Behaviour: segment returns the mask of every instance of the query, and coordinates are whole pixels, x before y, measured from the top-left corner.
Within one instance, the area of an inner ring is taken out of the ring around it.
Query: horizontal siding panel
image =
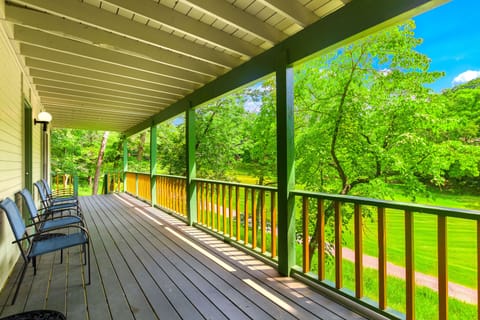
[[[17,62],[3,26],[4,25],[0,25],[0,56],[2,76],[0,78],[0,111],[2,115],[0,121],[0,199],[7,197],[13,197],[15,193],[21,189],[23,183],[22,166],[23,150],[22,141],[22,123],[23,119],[21,97],[21,70]],[[18,248],[12,244],[13,236],[11,230],[4,213],[0,213],[0,289],[4,285],[6,278],[10,273],[15,262],[18,258],[19,254]]]

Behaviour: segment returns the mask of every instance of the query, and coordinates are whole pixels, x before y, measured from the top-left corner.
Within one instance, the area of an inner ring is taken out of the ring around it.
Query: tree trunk
[[[141,133],[140,138],[140,143],[138,149],[137,157],[137,161],[141,161],[143,160],[144,148],[146,137],[146,131],[145,131]]]
[[[109,133],[108,131],[105,131],[103,136],[102,141],[97,160],[96,169],[92,191],[92,195],[96,195],[98,191],[98,184],[101,172],[101,167],[103,160],[105,150]]]

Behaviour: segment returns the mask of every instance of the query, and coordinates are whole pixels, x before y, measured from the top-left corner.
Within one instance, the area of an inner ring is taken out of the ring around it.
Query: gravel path
[[[460,285],[455,283],[449,282],[448,288],[449,296],[462,301],[472,304],[477,304],[477,291],[474,289]],[[417,285],[424,286],[433,290],[438,291],[438,279],[435,277],[418,272],[415,272],[415,281]],[[387,265],[387,273],[388,275],[402,279],[406,278],[405,268],[388,262]],[[378,259],[375,257],[364,255],[363,258],[364,267],[378,269]],[[353,262],[355,261],[355,255],[353,250],[346,248],[342,249],[343,258]]]

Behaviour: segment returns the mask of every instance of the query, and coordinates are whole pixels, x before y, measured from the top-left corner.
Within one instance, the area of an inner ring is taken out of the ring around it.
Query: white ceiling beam
[[[130,11],[143,16],[148,19],[152,20],[189,35],[211,44],[237,53],[246,57],[250,57],[260,54],[262,50],[248,42],[233,36],[218,29],[176,11],[168,7],[150,0],[138,0],[134,1],[128,0],[103,0],[103,1]]]
[[[180,0],[190,5],[231,25],[233,25],[242,30],[273,45],[278,43],[286,38],[287,36],[277,29],[261,20],[223,0]]]
[[[177,94],[182,96],[198,87],[192,84],[187,86],[183,83],[179,83],[180,80],[168,78],[147,72],[111,64],[106,62],[101,62],[86,58],[44,48],[29,44],[23,43],[20,46],[20,53],[26,57],[29,57],[57,63],[91,70],[125,77],[139,80],[152,82],[164,86],[166,92],[173,95]]]
[[[170,105],[167,101],[160,99],[133,94],[128,92],[124,92],[116,90],[111,90],[99,87],[95,87],[82,85],[78,84],[74,84],[67,82],[43,79],[33,78],[33,84],[38,85],[52,87],[56,87],[56,88],[73,90],[83,92],[89,92],[107,95],[114,97],[119,97],[133,99],[136,101],[142,102],[142,101],[155,103],[159,105]]]
[[[155,29],[137,22],[85,3],[74,0],[11,0],[13,2],[25,5],[29,7],[44,11],[104,30],[108,31],[169,50],[198,59],[226,67],[231,68],[241,64],[240,60],[230,55],[173,35],[164,31]]]
[[[98,62],[111,64],[115,68],[119,67],[124,70],[131,69],[148,72],[159,76],[166,77],[165,81],[170,85],[181,88],[184,87],[191,90],[200,84],[211,81],[212,77],[165,65],[141,58],[101,48],[84,43],[60,37],[40,31],[17,25],[14,28],[15,40],[52,50],[60,51],[64,53],[71,54],[73,59],[78,60],[77,56],[93,60],[92,63]]]
[[[229,69],[186,56],[178,54],[168,50],[110,32],[79,23],[71,20],[64,19],[60,17],[30,9],[7,4],[6,8],[7,14],[7,20],[13,23],[31,27],[45,31],[61,35],[75,39],[83,39],[90,42],[95,45],[114,49],[130,55],[137,56],[157,62],[214,77],[225,73]]]
[[[86,86],[93,88],[98,88],[112,91],[113,92],[122,92],[150,98],[159,99],[168,103],[171,103],[172,99],[165,98],[158,92],[141,88],[123,85],[122,84],[103,81],[95,79],[80,77],[70,74],[64,74],[37,69],[30,69],[29,73],[35,83],[36,80],[50,80],[65,83]]]
[[[122,115],[128,118],[128,115],[141,117],[150,115],[150,112],[145,111],[137,109],[128,109],[114,108],[106,110],[105,108],[93,105],[92,104],[74,103],[73,104],[65,101],[60,101],[56,102],[52,101],[47,101],[43,103],[45,108],[49,107],[53,108],[54,107],[58,110],[62,110],[64,114],[74,111],[78,112],[81,111],[87,111],[95,113],[102,112],[109,112],[115,116]],[[58,112],[59,115],[62,112]],[[50,108],[46,109],[49,110]]]
[[[257,0],[273,10],[282,14],[292,20],[303,28],[313,23],[319,19],[314,13],[301,4],[296,0],[291,0],[287,1],[283,0]]]
[[[86,92],[60,88],[41,85],[35,85],[37,91],[42,95],[41,93],[52,93],[67,96],[96,99],[96,100],[109,102],[117,104],[121,104],[125,106],[129,106],[141,108],[145,108],[158,109],[166,105],[152,102],[140,101],[132,99],[112,96],[108,95],[95,93],[91,92]]]
[[[52,105],[64,106],[65,107],[74,110],[80,109],[86,106],[94,107],[100,110],[119,110],[130,111],[134,114],[144,115],[147,114],[151,114],[152,109],[148,108],[141,108],[129,106],[118,105],[106,102],[92,101],[88,99],[82,99],[77,97],[61,96],[45,96],[40,98],[43,105],[49,104]]]
[[[68,75],[73,75],[77,77],[81,77],[87,79],[92,79],[122,85],[154,91],[162,95],[163,98],[173,101],[177,100],[185,94],[185,92],[178,89],[151,82],[135,79],[122,75],[105,73],[95,70],[91,70],[59,63],[27,57],[25,59],[27,67],[31,70],[40,70],[58,73]]]

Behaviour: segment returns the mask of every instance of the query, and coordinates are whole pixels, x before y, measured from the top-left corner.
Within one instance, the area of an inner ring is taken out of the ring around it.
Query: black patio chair
[[[86,228],[78,225],[70,225],[67,227],[52,228],[42,232],[38,232],[29,234],[20,214],[19,210],[14,201],[9,198],[5,198],[0,204],[0,208],[5,212],[16,240],[11,243],[17,243],[24,261],[23,267],[17,279],[18,283],[12,301],[12,306],[16,299],[28,265],[31,260],[34,270],[34,275],[36,275],[37,266],[36,263],[36,257],[49,253],[61,250],[79,245],[82,246],[84,258],[84,265],[88,265],[88,280],[87,285],[91,283],[90,260],[90,245],[88,232]],[[65,234],[55,234],[55,236],[47,236],[50,232],[59,230],[66,231],[74,228],[77,229],[77,232]],[[25,241],[29,244],[25,247],[21,244]]]
[[[66,320],[66,316],[62,313],[58,311],[50,310],[32,310],[34,311],[29,311],[15,314],[0,318],[0,320]]]
[[[32,224],[35,228],[37,232],[41,232],[70,225],[73,224],[78,224],[82,226],[85,226],[83,219],[77,215],[46,216],[45,214],[39,214],[39,213],[36,207],[32,196],[28,189],[24,189],[16,193],[21,195],[23,199],[32,220]]]
[[[39,181],[33,183],[37,190],[41,200],[42,204],[42,209],[44,210],[44,214],[49,215],[53,214],[56,212],[75,212],[77,215],[82,216],[81,210],[80,206],[78,202],[67,202],[53,203],[49,198],[46,193],[44,189],[43,182]]]
[[[78,204],[78,199],[77,195],[73,194],[74,195],[64,195],[66,194],[58,195],[54,195],[54,194],[47,180],[45,179],[41,179],[40,181],[42,182],[45,192],[52,204],[57,204],[67,202],[73,202]]]

